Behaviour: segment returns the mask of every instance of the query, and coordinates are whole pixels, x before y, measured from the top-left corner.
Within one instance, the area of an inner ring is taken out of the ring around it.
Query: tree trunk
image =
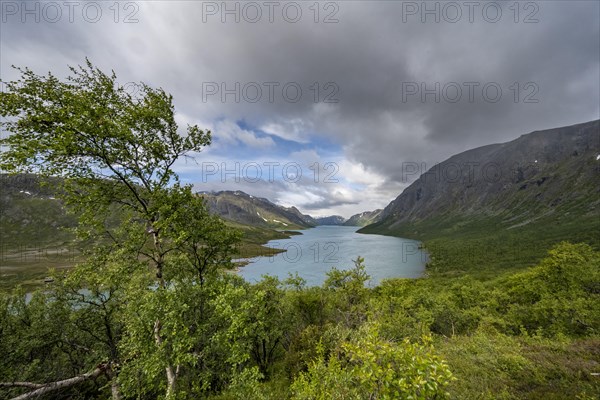
[[[122,396],[120,390],[120,386],[115,377],[113,379],[111,382],[111,388],[112,400],[121,400],[122,398]]]
[[[11,400],[22,400],[36,398],[56,390],[69,387],[88,380],[96,378],[106,371],[108,367],[106,364],[101,364],[94,370],[88,373],[71,378],[60,381],[53,382],[45,384],[38,384],[26,382],[15,382],[14,384],[4,383],[0,386],[17,386],[34,388],[32,387],[40,387],[37,389],[32,391],[18,396]]]
[[[120,391],[120,386],[117,380],[117,374],[116,374],[114,369],[110,369],[112,370],[107,370],[107,374],[111,381],[111,394],[112,400],[122,400],[121,389]]]
[[[172,367],[169,363],[165,369],[167,377],[167,390],[166,397],[168,398],[174,394],[176,379],[176,375]],[[163,341],[160,332],[161,328],[161,324],[159,320],[155,320],[154,329],[155,342],[158,348],[162,345]]]
[[[157,230],[152,223],[151,232],[153,236],[154,247],[156,252],[155,264],[157,281],[158,279],[159,288],[166,289],[166,283],[163,274],[163,269],[164,257],[158,228]],[[172,397],[174,394],[177,375],[174,371],[173,367],[169,362],[165,369],[167,377],[167,390],[166,395],[167,399]],[[161,346],[163,342],[161,335],[161,322],[157,319],[154,325],[154,336],[157,347]]]

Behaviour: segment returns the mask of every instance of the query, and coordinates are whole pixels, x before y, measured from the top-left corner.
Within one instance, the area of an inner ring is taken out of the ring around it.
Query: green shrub
[[[292,385],[293,399],[299,400],[304,399],[357,399],[438,399],[447,397],[446,388],[453,376],[446,364],[435,354],[430,338],[424,337],[420,343],[412,343],[408,340],[393,342],[380,337],[376,326],[368,325],[360,331],[360,338],[341,343],[338,353],[330,356],[327,361],[322,353],[310,366],[306,373],[301,373]]]

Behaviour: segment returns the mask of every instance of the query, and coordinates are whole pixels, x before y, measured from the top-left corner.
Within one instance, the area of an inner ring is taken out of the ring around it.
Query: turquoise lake
[[[320,226],[315,228],[300,231],[303,235],[295,235],[290,238],[270,241],[268,247],[288,250],[273,256],[261,257],[249,259],[250,263],[240,269],[240,275],[252,283],[259,281],[263,275],[269,275],[284,279],[295,273],[304,278],[309,286],[321,285],[326,278],[326,272],[335,267],[339,269],[351,269],[354,261],[359,255],[365,259],[366,270],[371,278],[368,286],[375,286],[386,278],[418,278],[424,273],[427,256],[419,247],[418,241],[395,237],[357,233],[358,227],[334,226]]]

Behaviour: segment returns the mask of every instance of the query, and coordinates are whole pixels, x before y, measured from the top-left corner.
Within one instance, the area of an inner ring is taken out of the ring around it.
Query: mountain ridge
[[[284,207],[276,204],[265,198],[252,196],[242,191],[237,190],[235,191],[201,192],[196,193],[204,199],[209,211],[218,215],[225,219],[244,224],[269,228],[290,229],[303,229],[316,226],[316,221],[310,216],[302,214],[296,207]]]
[[[538,219],[561,212],[593,217],[599,216],[600,201],[600,119],[589,122],[528,133],[508,142],[486,145],[459,153],[432,167],[408,187],[382,211],[380,220],[363,228],[358,232],[391,234],[408,232],[406,227],[435,219],[446,220],[476,217],[498,218],[504,229],[515,228],[529,224]]]

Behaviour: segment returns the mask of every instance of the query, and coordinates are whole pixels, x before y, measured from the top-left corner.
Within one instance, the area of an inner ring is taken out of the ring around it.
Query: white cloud
[[[258,137],[256,133],[239,127],[239,125],[232,121],[224,120],[226,121],[218,121],[212,130],[214,139],[217,145],[236,145],[241,143],[254,148],[266,148],[275,146],[275,143],[271,137]]]
[[[281,120],[277,122],[268,122],[261,126],[260,125],[260,130],[272,135],[277,136],[283,139],[300,143],[309,143],[310,141],[307,129],[309,124],[298,118],[296,118],[289,120]]]

